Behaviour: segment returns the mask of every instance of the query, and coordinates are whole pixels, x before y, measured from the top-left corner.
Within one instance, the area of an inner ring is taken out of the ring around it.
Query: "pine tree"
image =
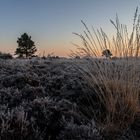
[[[30,37],[27,33],[23,33],[25,34],[22,34],[20,38],[18,38],[17,43],[18,43],[18,47],[15,52],[15,54],[19,56],[19,57],[23,57],[27,58],[32,56],[37,50],[35,46],[34,40],[33,42],[31,39],[31,35]]]

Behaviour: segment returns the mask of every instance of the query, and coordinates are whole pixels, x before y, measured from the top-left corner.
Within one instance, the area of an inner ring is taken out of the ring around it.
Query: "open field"
[[[21,140],[30,140],[34,139],[39,140],[101,140],[105,139],[110,140],[110,139],[125,140],[135,140],[140,139],[140,128],[139,105],[140,77],[140,62],[138,58],[129,60],[121,59],[116,60],[96,59],[89,60],[83,59],[40,59],[28,60],[26,59],[0,60],[0,140],[12,140],[16,139]]]
[[[75,1],[77,0],[56,0],[36,1],[38,0],[23,1],[15,0],[12,2],[6,0],[0,2],[1,31],[0,42],[0,140],[140,140],[140,23],[139,0],[132,1],[132,0],[123,1],[119,0],[115,1],[111,0],[106,1],[98,0],[85,1],[83,0]],[[104,20],[110,20],[109,24]]]

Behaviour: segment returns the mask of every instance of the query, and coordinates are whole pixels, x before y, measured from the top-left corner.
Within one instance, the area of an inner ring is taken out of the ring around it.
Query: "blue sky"
[[[135,10],[136,6],[140,6],[140,0],[0,0],[0,51],[9,52],[13,54],[17,46],[16,40],[22,33],[26,32],[30,35],[35,42],[38,49],[38,55],[46,51],[46,54],[53,51],[57,55],[66,56],[69,54],[69,50],[74,48],[71,43],[75,40],[75,36],[71,32],[76,32],[80,33],[84,30],[80,22],[81,19],[85,21],[89,27],[93,25],[96,28],[102,27],[108,34],[112,33],[114,31],[112,26],[109,20],[115,18],[116,13],[118,13],[121,22],[130,26],[132,23]]]

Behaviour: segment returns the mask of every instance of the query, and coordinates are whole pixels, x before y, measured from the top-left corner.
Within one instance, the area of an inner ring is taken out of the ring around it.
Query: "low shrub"
[[[12,59],[14,57],[9,53],[4,53],[0,52],[0,59]]]

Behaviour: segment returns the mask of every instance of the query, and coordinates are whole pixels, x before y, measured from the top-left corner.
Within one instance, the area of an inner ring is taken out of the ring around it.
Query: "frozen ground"
[[[86,70],[88,65],[88,61],[86,60],[59,59],[49,60],[50,59],[42,60],[18,60],[0,60],[0,140],[15,140],[13,139],[22,140],[77,140],[101,140],[105,139],[100,131],[100,127],[96,125],[96,121],[94,120],[94,116],[91,115],[93,111],[98,113],[100,106],[95,94],[94,89],[91,88],[83,77],[82,73],[78,70],[77,65],[80,66]],[[134,131],[133,132],[133,127],[125,131],[115,139],[119,140],[136,139],[134,140],[140,139],[138,132]],[[133,126],[137,131],[140,127],[138,123]],[[92,108],[89,107],[90,104],[89,97],[92,98]]]

